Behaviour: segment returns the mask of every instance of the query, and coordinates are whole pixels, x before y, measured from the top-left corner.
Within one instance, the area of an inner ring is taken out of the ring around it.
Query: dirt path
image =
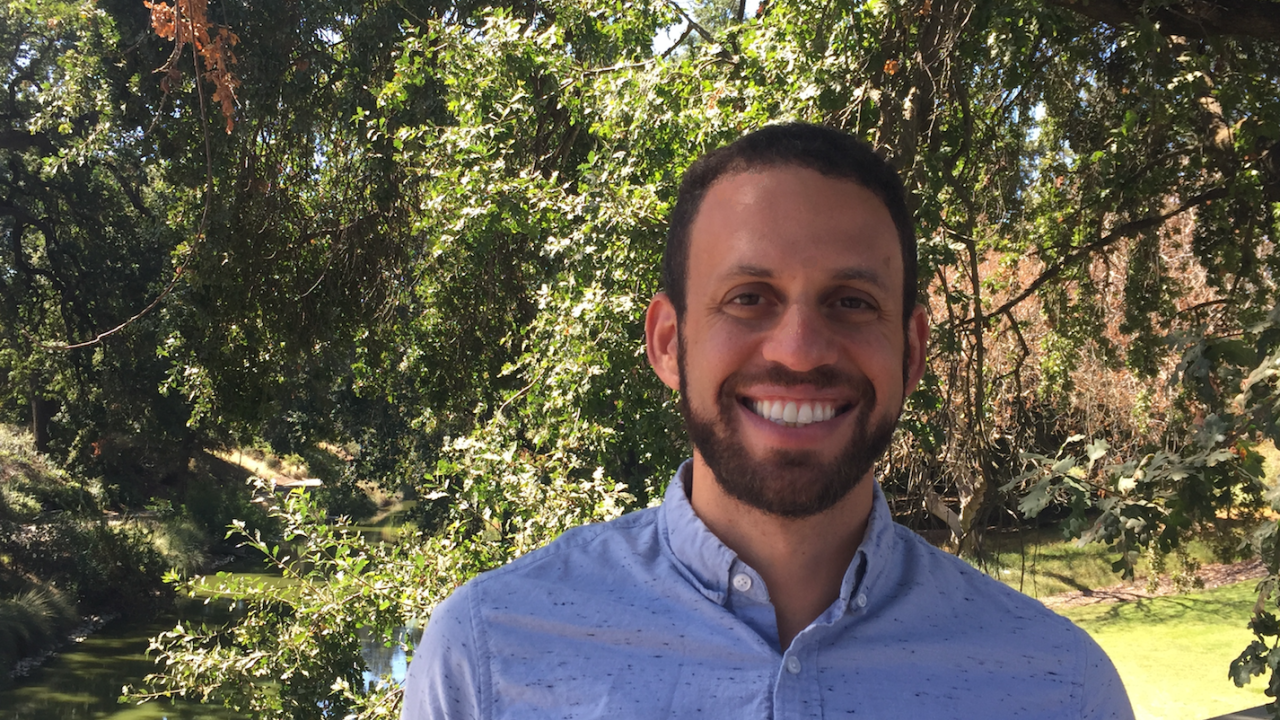
[[[1083,591],[1075,591],[1039,598],[1050,609],[1067,608],[1098,604],[1127,601],[1177,594],[1171,582],[1163,578],[1155,592],[1147,592],[1145,580],[1118,584],[1110,587]],[[1204,588],[1208,589],[1252,579],[1262,579],[1267,573],[1261,561],[1257,559],[1229,564],[1206,564],[1196,573],[1204,582]]]

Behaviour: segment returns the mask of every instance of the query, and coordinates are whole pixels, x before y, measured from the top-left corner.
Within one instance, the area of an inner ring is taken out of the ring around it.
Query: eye
[[[874,309],[874,307],[867,299],[857,296],[842,296],[837,302],[842,309],[858,310],[867,309]]]
[[[745,283],[732,288],[725,294],[720,306],[720,310],[732,316],[742,319],[760,319],[766,316],[777,307],[779,299],[774,289],[765,284],[757,283]]]

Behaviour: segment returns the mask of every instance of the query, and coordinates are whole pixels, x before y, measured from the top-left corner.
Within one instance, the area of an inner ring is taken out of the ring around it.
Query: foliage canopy
[[[284,452],[325,439],[358,448],[353,474],[417,487],[424,502],[421,566],[369,562],[353,574],[400,587],[394,618],[425,617],[436,598],[467,577],[546,541],[570,524],[606,518],[651,500],[687,449],[669,395],[645,366],[640,313],[656,288],[665,216],[683,168],[702,153],[768,121],[799,119],[836,125],[877,145],[906,177],[919,227],[922,283],[934,321],[932,371],[910,404],[883,479],[901,513],[946,525],[961,551],[980,552],[982,531],[1009,510],[1008,492],[1024,490],[1023,515],[1054,507],[1075,531],[1116,545],[1122,570],[1147,546],[1166,551],[1234,506],[1259,502],[1252,442],[1276,435],[1276,237],[1280,215],[1280,45],[1261,29],[1280,19],[1280,5],[1266,0],[1235,2],[1249,20],[1232,22],[1190,3],[915,0],[845,4],[808,0],[765,0],[756,15],[714,2],[692,16],[665,0],[476,4],[216,3],[208,20],[235,38],[235,125],[199,108],[201,75],[177,61],[140,3],[112,0],[96,3],[11,3],[0,12],[0,47],[10,59],[0,135],[0,362],[5,415],[39,423],[41,402],[57,402],[49,446],[90,471],[127,484],[130,470],[101,448],[149,439],[159,455],[259,435]],[[217,639],[179,630],[160,643],[171,663],[156,687],[254,703],[242,656],[202,665],[183,654]],[[315,712],[392,713],[386,688],[358,688],[341,648],[312,670],[345,690]],[[161,294],[179,267],[182,277],[160,307],[93,347],[64,352],[41,347],[93,338]],[[333,626],[392,627],[382,607],[326,602]],[[313,607],[274,597],[243,627],[268,627],[281,604],[308,618]],[[258,657],[252,673],[278,677],[284,651]],[[252,707],[266,718],[294,713],[278,701]],[[654,37],[674,27],[672,48]],[[150,73],[164,66],[167,93]]]

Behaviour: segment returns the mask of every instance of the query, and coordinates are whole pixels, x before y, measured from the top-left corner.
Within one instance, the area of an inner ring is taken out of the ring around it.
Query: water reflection
[[[367,665],[364,678],[367,685],[371,685],[381,678],[389,676],[396,682],[402,682],[407,673],[407,658],[401,644],[406,641],[416,644],[422,633],[422,628],[414,625],[399,629],[395,635],[395,642],[388,647],[382,643],[369,637],[367,633],[361,631],[360,636],[363,656]]]
[[[34,671],[30,677],[18,680],[14,687],[0,694],[0,718],[7,720],[239,720],[243,717],[222,708],[190,702],[151,702],[141,706],[117,704],[117,699],[124,684],[139,684],[144,676],[156,668],[145,654],[151,636],[172,628],[180,616],[184,622],[195,621],[221,622],[227,619],[225,607],[217,608],[199,603],[191,603],[180,612],[148,623],[112,622],[80,643],[64,648],[58,657]]]
[[[232,619],[236,604],[224,598],[205,603],[202,599],[181,600],[175,610],[151,622],[112,622],[80,643],[61,649],[59,656],[0,694],[0,720],[247,720],[247,716],[237,714],[223,708],[191,702],[150,702],[140,706],[117,704],[123,685],[141,686],[143,677],[157,668],[145,654],[151,637],[174,627],[177,622],[220,624]],[[401,683],[407,672],[407,659],[399,643],[407,639],[416,642],[422,633],[420,627],[401,628],[390,648],[362,632],[360,638],[367,669],[363,677],[368,685],[388,676]],[[248,556],[221,568],[226,573],[260,582],[287,584],[291,582],[263,567],[262,560]],[[354,527],[372,542],[393,542],[404,527],[403,508],[366,526]],[[211,576],[207,582],[210,591],[218,585],[218,579]]]

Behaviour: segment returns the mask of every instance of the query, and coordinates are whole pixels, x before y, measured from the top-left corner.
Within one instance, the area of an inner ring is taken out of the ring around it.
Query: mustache
[[[723,386],[723,393],[736,395],[736,389],[745,385],[758,384],[766,384],[784,387],[808,386],[820,389],[837,388],[848,388],[860,395],[867,392],[874,393],[874,389],[866,378],[860,374],[845,373],[830,366],[820,366],[807,371],[796,371],[779,364],[773,364],[755,371],[735,373]]]

